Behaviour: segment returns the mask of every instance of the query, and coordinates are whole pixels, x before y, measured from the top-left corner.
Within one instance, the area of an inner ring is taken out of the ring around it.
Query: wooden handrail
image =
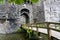
[[[60,25],[60,22],[41,22],[39,23],[38,23],[26,24],[27,27],[31,26],[29,27],[31,27],[35,26],[33,27],[37,27],[37,32],[39,27],[36,25],[41,24],[46,24],[46,26],[48,34],[48,40],[51,40],[51,34],[50,29],[51,29],[49,25],[52,24],[56,24]]]

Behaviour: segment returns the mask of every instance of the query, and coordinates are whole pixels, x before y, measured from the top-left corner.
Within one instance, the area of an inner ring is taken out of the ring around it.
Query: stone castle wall
[[[60,1],[58,0],[46,0],[44,3],[44,7],[45,17],[45,21],[50,22],[60,22]]]
[[[26,14],[29,16],[29,23],[34,23],[34,22],[37,22],[38,23],[47,21],[46,22],[60,22],[60,1],[59,0],[46,0],[46,1],[41,1],[41,0],[39,0],[39,2],[37,4],[22,4],[22,5],[15,5],[15,6],[12,5],[12,6],[11,5],[10,6],[7,6],[7,9],[5,10],[2,9],[3,11],[6,11],[6,12],[1,15],[2,12],[1,12],[1,8],[0,8],[0,16],[3,16],[4,17],[4,14],[8,14],[8,15],[5,15],[7,18],[5,18],[7,20],[3,24],[2,23],[0,23],[0,33],[10,33],[16,31],[17,28],[21,27],[21,24],[25,23],[23,21],[25,21],[25,18],[23,16],[21,16],[22,13],[21,12],[22,9],[28,9],[29,10],[29,13]],[[1,19],[2,17],[0,18]],[[0,5],[1,6],[1,5]],[[7,10],[7,11],[6,10]]]
[[[0,33],[2,33],[2,34],[6,34],[6,33],[12,33],[12,32],[16,32],[16,29],[18,29],[19,27],[21,27],[22,24],[22,21],[24,21],[24,18],[21,20],[22,17],[21,15],[23,14],[21,12],[22,9],[28,9],[29,10],[29,13],[27,14],[29,16],[29,23],[33,23],[33,9],[32,9],[32,5],[26,4],[25,5],[19,5],[19,6],[18,5],[10,5],[7,7],[7,10],[5,10],[3,11],[3,8],[5,7],[5,4],[4,5],[2,5],[2,9],[0,8],[1,11],[0,11],[0,16],[2,17],[0,18],[2,20],[3,17],[3,20],[7,20],[2,23],[0,22],[0,31],[2,31]],[[4,14],[7,14],[7,15],[4,15]],[[1,6],[1,5],[0,5]],[[6,6],[7,6],[7,5]],[[2,13],[3,13],[3,14]],[[1,15],[2,14],[2,15]],[[6,17],[7,16],[7,17]],[[23,24],[24,24],[24,23]]]
[[[37,24],[38,23],[46,21],[45,20],[44,10],[44,6],[43,1],[39,0],[38,3],[33,5],[33,19],[36,19]]]

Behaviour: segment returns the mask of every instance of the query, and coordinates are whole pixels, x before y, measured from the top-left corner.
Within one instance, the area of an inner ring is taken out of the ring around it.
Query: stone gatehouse
[[[0,33],[4,33],[3,34],[7,33],[11,33],[16,31],[16,28],[17,30],[20,26],[21,28],[21,24],[30,23],[34,23],[34,22],[38,23],[43,22],[60,22],[60,11],[59,13],[60,9],[60,3],[59,5],[60,1],[56,0],[58,1],[54,0],[46,0],[44,1],[40,0],[35,4],[25,3],[20,5],[12,4],[8,4],[6,0],[4,0],[2,5],[1,3],[0,6]],[[54,6],[55,6],[55,7],[54,8]]]

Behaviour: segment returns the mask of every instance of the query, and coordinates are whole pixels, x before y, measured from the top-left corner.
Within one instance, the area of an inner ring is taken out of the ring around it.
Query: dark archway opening
[[[25,21],[27,25],[28,22],[29,24],[29,16],[25,13],[24,13],[20,16],[25,16],[23,17],[27,20]]]
[[[29,15],[28,17],[29,13],[29,10],[27,9],[22,9],[21,12],[21,16],[24,16],[26,24],[27,23],[29,23]]]
[[[23,9],[22,8],[21,13],[25,12],[29,13],[29,10],[27,9]]]

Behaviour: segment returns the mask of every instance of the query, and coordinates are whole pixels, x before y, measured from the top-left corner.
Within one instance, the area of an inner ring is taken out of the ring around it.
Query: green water
[[[11,34],[7,34],[3,35],[5,34],[0,34],[0,40],[39,40],[35,38],[37,37],[30,39],[29,38],[29,37],[27,33],[15,33]],[[31,37],[33,37],[32,35]]]
[[[8,34],[4,35],[0,34],[0,40],[26,40],[22,34],[17,33],[15,34]]]
[[[7,34],[3,35],[5,34],[0,34],[0,40],[48,40],[48,39],[47,35],[43,34],[41,34],[39,35],[43,38],[41,39],[36,39],[32,38],[34,39],[30,39],[26,36],[28,35],[17,33],[13,33],[15,34]],[[54,38],[51,40],[59,40],[55,38]]]

